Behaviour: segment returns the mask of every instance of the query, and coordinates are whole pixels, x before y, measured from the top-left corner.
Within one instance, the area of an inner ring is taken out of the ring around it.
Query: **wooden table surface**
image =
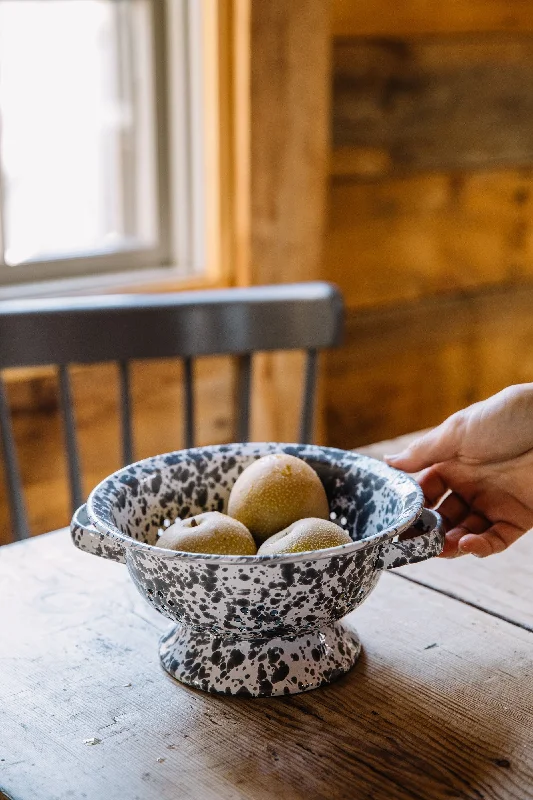
[[[393,800],[413,797],[419,800],[526,800],[533,797],[533,535],[527,535],[507,553],[481,561],[468,557],[452,561],[436,560],[384,574],[375,592],[349,619],[361,636],[365,651],[352,671],[333,685],[305,694],[280,698],[252,700],[207,695],[174,682],[158,665],[157,638],[168,624],[137,593],[124,566],[81,553],[72,546],[66,530],[0,548],[0,790],[12,800],[182,800],[230,800],[248,798]]]

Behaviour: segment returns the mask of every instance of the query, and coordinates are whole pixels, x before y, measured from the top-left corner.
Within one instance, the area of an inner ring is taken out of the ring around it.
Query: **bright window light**
[[[0,284],[16,285],[55,278],[68,280],[115,272],[118,279],[131,270],[150,271],[156,269],[183,275],[203,270],[205,233],[203,97],[204,0],[0,0]]]
[[[4,255],[6,264],[13,266],[32,260],[153,246],[156,242],[154,137],[147,133],[155,128],[153,102],[145,102],[150,93],[149,28],[142,30],[131,12],[139,10],[142,4],[118,0],[0,0],[0,90]],[[142,203],[138,202],[139,183],[143,189]]]

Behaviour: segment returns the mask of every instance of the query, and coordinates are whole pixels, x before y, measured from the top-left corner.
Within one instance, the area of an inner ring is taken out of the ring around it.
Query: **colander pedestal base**
[[[349,670],[358,658],[361,648],[357,634],[340,621],[305,634],[267,639],[240,639],[233,636],[226,638],[213,636],[181,625],[174,626],[161,638],[159,651],[162,665],[169,674],[184,683],[208,692],[253,697],[282,695],[308,691],[330,683]]]

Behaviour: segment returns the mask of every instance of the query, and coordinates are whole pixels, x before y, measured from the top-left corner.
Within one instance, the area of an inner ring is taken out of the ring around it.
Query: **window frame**
[[[213,278],[213,268],[206,244],[208,230],[213,231],[217,224],[206,204],[207,167],[212,159],[208,154],[204,107],[206,102],[213,102],[214,73],[206,76],[204,52],[212,42],[206,41],[206,32],[212,31],[217,12],[216,0],[148,0],[153,64],[154,132],[156,147],[155,177],[159,236],[156,247],[95,253],[31,261],[12,267],[3,262],[2,217],[0,212],[0,298],[114,290],[129,288],[138,292],[145,286],[181,282],[191,286]],[[204,47],[193,47],[200,40]],[[0,174],[0,205],[2,191]]]

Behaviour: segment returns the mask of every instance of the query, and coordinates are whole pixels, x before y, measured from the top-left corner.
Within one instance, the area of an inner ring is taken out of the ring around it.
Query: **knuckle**
[[[500,553],[506,550],[508,546],[508,544],[498,531],[492,531],[486,538],[488,544],[491,549],[491,553],[494,554]]]
[[[461,409],[453,414],[446,420],[445,424],[447,427],[450,434],[457,436],[461,434],[467,422],[467,409]]]

